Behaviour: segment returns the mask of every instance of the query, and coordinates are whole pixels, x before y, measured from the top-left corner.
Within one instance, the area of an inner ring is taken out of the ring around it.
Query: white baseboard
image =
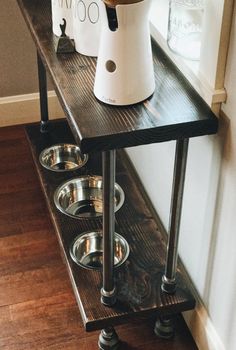
[[[13,96],[0,98],[0,127],[16,125],[28,123],[36,122],[40,120],[39,94],[37,93],[30,94]],[[49,119],[56,119],[64,117],[64,113],[59,103],[56,95],[54,91],[48,91],[48,97]]]
[[[197,303],[195,309],[184,313],[183,314],[185,321],[192,335],[199,350],[226,350],[226,349],[221,340],[215,328],[205,307],[202,303],[198,295],[195,292],[194,295]]]

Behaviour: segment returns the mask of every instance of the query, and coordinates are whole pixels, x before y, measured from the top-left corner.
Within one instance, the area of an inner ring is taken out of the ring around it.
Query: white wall
[[[236,349],[236,255],[236,93],[236,16],[234,12],[233,28],[231,34],[231,42],[227,65],[225,85],[228,92],[228,99],[226,104],[222,108],[225,113],[230,119],[230,123],[226,139],[222,163],[221,180],[219,190],[219,194],[218,209],[216,218],[217,226],[216,228],[217,242],[215,249],[215,255],[214,264],[211,276],[211,287],[209,290],[209,309],[218,331],[221,336],[227,350],[231,350]]]
[[[182,216],[180,243],[180,255],[193,281],[207,311],[212,328],[211,335],[214,339],[208,340],[201,350],[207,350],[206,347],[213,350],[236,350],[236,344],[236,19],[234,14],[233,24],[225,85],[228,93],[228,101],[222,108],[230,120],[229,130],[226,130],[226,122],[223,118],[220,133],[215,136],[208,136],[192,139],[190,142]],[[166,228],[168,223],[175,143],[158,144],[129,149],[128,152],[153,203]]]

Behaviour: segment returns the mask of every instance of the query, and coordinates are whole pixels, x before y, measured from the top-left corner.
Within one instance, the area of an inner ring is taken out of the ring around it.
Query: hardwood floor
[[[40,187],[26,139],[23,126],[0,129],[0,284],[0,350],[42,350],[46,349],[85,350],[97,350],[98,332],[86,333],[84,330],[65,266],[61,258],[59,247]],[[121,350],[193,350],[197,349],[181,317],[176,320],[176,337],[172,340],[162,340],[153,335],[154,319],[137,320],[125,325],[115,328],[122,342]]]

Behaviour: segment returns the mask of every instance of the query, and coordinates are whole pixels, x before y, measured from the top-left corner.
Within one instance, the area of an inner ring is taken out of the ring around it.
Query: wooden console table
[[[169,315],[194,308],[195,302],[181,268],[177,266],[178,241],[185,173],[189,138],[218,132],[218,120],[206,104],[157,45],[153,42],[153,50],[156,87],[154,95],[143,103],[127,107],[114,107],[105,105],[94,98],[93,86],[96,64],[96,59],[83,56],[77,53],[57,55],[54,50],[54,38],[52,30],[50,0],[17,0],[34,40],[38,55],[39,80],[41,107],[41,127],[35,125],[27,127],[28,137],[42,186],[59,240],[85,327],[87,331],[102,329],[99,345],[103,349],[116,349],[117,343],[113,343],[115,331],[112,327],[141,315],[147,316],[154,313],[163,320],[156,329],[160,334],[165,328],[170,330]],[[117,149],[134,146],[168,141],[176,139],[176,151],[168,242],[160,231],[160,225],[135,173],[131,168],[124,151],[118,150],[117,171],[114,167]],[[69,255],[69,245],[78,233],[103,227],[104,241],[108,243],[113,241],[113,230],[109,229],[114,223],[114,214],[110,209],[109,193],[115,185],[108,178],[111,173],[124,190],[126,198],[124,206],[116,214],[115,220],[116,230],[124,236],[130,245],[131,253],[125,265],[115,273],[112,264],[113,258],[112,251],[104,252],[103,272],[83,270],[73,263]],[[104,210],[103,219],[79,220],[66,217],[55,208],[53,201],[53,194],[57,186],[64,180],[76,175],[86,173],[103,174],[104,188]],[[79,144],[82,152],[90,155],[87,165],[75,173],[64,175],[51,174],[39,165],[38,158],[40,151],[46,147],[56,143],[74,141]],[[49,122],[47,104],[46,70],[52,79],[58,97],[65,112],[69,126],[65,122]],[[103,303],[99,302],[101,287],[106,293],[101,295]],[[112,289],[116,285],[116,294],[112,295]],[[104,338],[109,340],[105,347],[103,343]],[[110,303],[110,307],[104,306]]]

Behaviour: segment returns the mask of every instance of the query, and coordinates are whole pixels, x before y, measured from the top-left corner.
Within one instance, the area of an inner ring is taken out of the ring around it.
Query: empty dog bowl
[[[42,151],[39,157],[39,160],[42,166],[50,170],[57,172],[71,171],[82,167],[88,160],[88,156],[81,153],[80,149],[77,145],[67,144],[60,144],[54,145]]]
[[[86,175],[67,181],[57,188],[54,195],[54,201],[57,208],[63,213],[74,218],[88,218],[100,216],[102,215],[103,208],[102,203],[102,176],[94,176]],[[115,211],[119,210],[124,202],[124,193],[121,187],[117,184],[115,184]]]
[[[76,237],[70,248],[70,253],[71,257],[75,263],[84,268],[93,269],[101,269],[103,264],[103,236],[102,231],[93,231],[84,233]],[[127,260],[129,253],[129,246],[126,240],[119,234],[115,233],[114,238],[114,264],[116,268],[120,266]]]

